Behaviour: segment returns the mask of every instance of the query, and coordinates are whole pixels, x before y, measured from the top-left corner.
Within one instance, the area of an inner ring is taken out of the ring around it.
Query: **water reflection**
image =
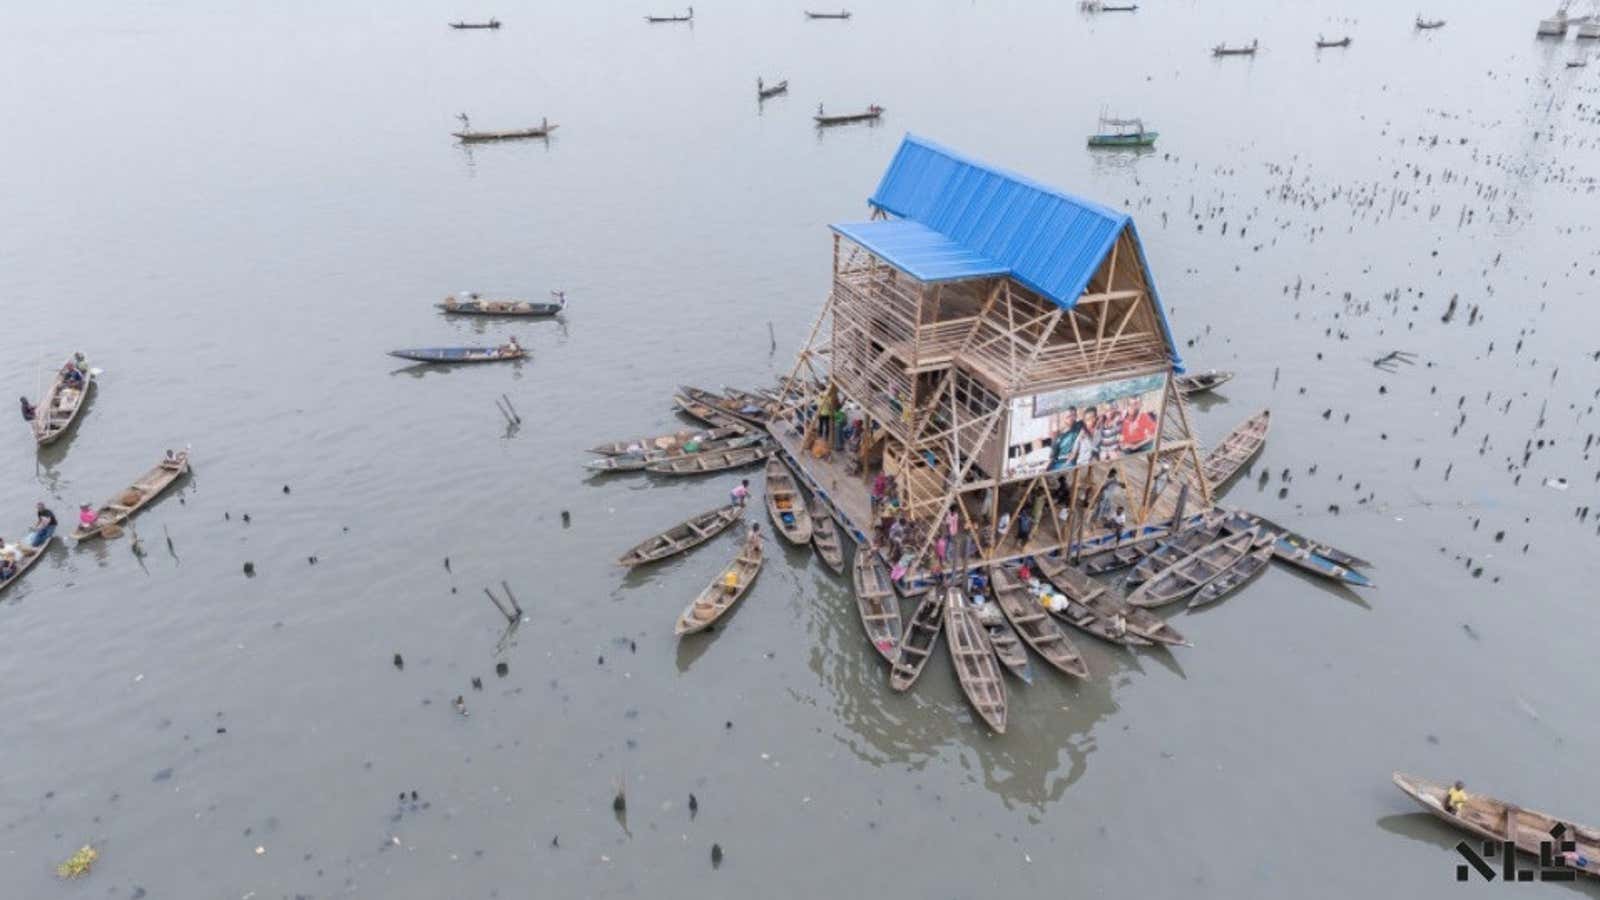
[[[1072,679],[1044,666],[1030,687],[1007,675],[1008,733],[994,736],[982,727],[959,688],[943,635],[916,686],[903,695],[889,689],[886,665],[863,634],[850,584],[821,574],[807,592],[814,600],[805,606],[804,622],[808,635],[808,665],[828,694],[830,711],[840,725],[834,737],[859,759],[873,765],[920,769],[952,753],[971,767],[975,781],[1000,798],[1007,808],[1025,807],[1040,815],[1086,772],[1088,759],[1097,747],[1093,730],[1118,709],[1112,691],[1142,670],[1144,655],[1183,678],[1174,654],[1164,648],[1136,655],[1120,647],[1100,647],[1092,637],[1074,632],[1070,635],[1090,663],[1092,676],[1086,680]],[[902,615],[910,615],[912,604],[902,600]]]

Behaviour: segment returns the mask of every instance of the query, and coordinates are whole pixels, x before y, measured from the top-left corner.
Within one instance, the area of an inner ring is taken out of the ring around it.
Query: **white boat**
[[[1563,0],[1554,16],[1540,21],[1537,30],[1537,35],[1541,37],[1553,37],[1564,38],[1569,24],[1567,11],[1571,0]]]

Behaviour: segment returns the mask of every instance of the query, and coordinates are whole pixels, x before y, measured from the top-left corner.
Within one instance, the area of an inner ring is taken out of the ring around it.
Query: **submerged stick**
[[[502,587],[513,608],[520,618],[523,611],[513,594],[507,582],[502,579]]]
[[[508,611],[500,599],[486,586],[484,591],[491,601],[496,607],[509,621],[513,622],[517,621],[517,615]]]
[[[521,420],[520,415],[515,409],[508,397],[504,392],[501,396],[504,401],[506,407],[511,413],[515,423],[520,424]]]

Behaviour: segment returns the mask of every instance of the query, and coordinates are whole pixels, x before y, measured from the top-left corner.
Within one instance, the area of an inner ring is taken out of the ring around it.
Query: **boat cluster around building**
[[[600,444],[589,467],[598,475],[640,471],[657,477],[700,476],[764,466],[766,516],[781,541],[815,550],[836,576],[850,572],[863,631],[896,691],[914,685],[943,635],[961,685],[977,713],[997,733],[1006,729],[1006,671],[1031,681],[1030,651],[1067,677],[1091,677],[1074,635],[1137,647],[1190,643],[1157,609],[1214,604],[1245,585],[1274,558],[1346,585],[1371,586],[1364,560],[1245,511],[1220,507],[1218,495],[1257,453],[1269,432],[1270,412],[1260,410],[1207,450],[1191,425],[1186,397],[1224,384],[1228,372],[1185,373],[1135,227],[1130,217],[977,161],[919,137],[906,136],[871,200],[871,220],[834,224],[832,289],[789,373],[777,384],[753,390],[680,387],[673,403],[701,428]],[[686,636],[724,622],[765,564],[762,527],[752,522],[733,559],[678,615],[676,632]],[[744,519],[749,479],[743,479],[723,507],[697,513],[623,553],[621,565],[641,566],[697,547]]]

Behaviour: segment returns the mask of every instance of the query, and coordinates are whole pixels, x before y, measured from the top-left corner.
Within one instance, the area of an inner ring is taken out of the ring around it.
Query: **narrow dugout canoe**
[[[838,115],[817,115],[813,116],[815,122],[818,127],[827,127],[866,121],[877,121],[885,110],[881,107],[874,105],[862,112]]]
[[[86,405],[95,382],[93,371],[83,369],[81,382],[68,382],[63,371],[58,370],[49,388],[35,410],[34,418],[30,424],[33,431],[37,446],[45,446],[53,443],[65,435],[75,423]],[[69,358],[69,364],[75,361]]]
[[[904,692],[912,686],[925,668],[937,645],[937,639],[944,622],[944,599],[942,591],[931,590],[924,594],[906,625],[897,647],[895,657],[891,665],[890,684],[893,691]]]
[[[687,385],[681,385],[679,391],[681,395],[692,401],[714,409],[723,414],[759,427],[764,427],[769,418],[769,411],[760,403],[747,404],[741,401],[713,392]]]
[[[1239,425],[1211,451],[1203,462],[1203,473],[1213,490],[1219,489],[1229,481],[1259,452],[1265,441],[1270,424],[1270,410],[1263,409],[1247,419]]]
[[[1451,812],[1444,806],[1448,785],[1395,771],[1392,776],[1395,785],[1430,813],[1450,824],[1486,839],[1511,843],[1522,853],[1540,857],[1542,867],[1548,868],[1554,865],[1558,853],[1562,864],[1573,871],[1600,878],[1600,829],[1574,822],[1469,791],[1458,812]],[[1541,855],[1542,843],[1553,850],[1550,863],[1544,863]],[[1575,846],[1565,853],[1554,844],[1570,840]],[[1550,834],[1559,824],[1566,830],[1559,840]]]
[[[496,300],[477,298],[458,300],[453,296],[448,296],[443,302],[436,304],[437,308],[448,314],[459,315],[501,317],[551,317],[564,311],[566,300],[564,294],[558,291],[552,293],[557,299],[550,301]]]
[[[1271,544],[1267,543],[1252,550],[1197,591],[1188,604],[1188,609],[1192,610],[1220,601],[1243,586],[1263,572],[1269,566],[1273,553]]]
[[[763,442],[751,446],[715,452],[687,454],[652,462],[646,462],[646,471],[662,475],[683,476],[704,474],[752,465],[767,457],[770,448]]]
[[[1253,530],[1229,535],[1215,540],[1154,574],[1126,599],[1134,607],[1151,608],[1175,602],[1191,595],[1220,575],[1249,553],[1260,538],[1259,532]]]
[[[56,535],[52,534],[41,547],[35,548],[33,553],[24,557],[17,563],[17,567],[11,576],[0,580],[0,592],[19,580],[29,569],[43,557],[45,553],[54,543]]]
[[[679,393],[674,396],[674,405],[682,412],[689,416],[714,427],[723,428],[741,427],[749,430],[750,424],[738,417]]]
[[[741,425],[732,427],[680,431],[669,434],[609,442],[589,448],[589,452],[603,456],[641,455],[659,451],[667,451],[679,448],[697,435],[707,441],[718,441],[749,434],[748,429]]]
[[[170,460],[164,460],[142,475],[118,495],[98,508],[95,524],[87,528],[81,525],[73,533],[74,540],[81,541],[103,536],[103,532],[109,527],[121,525],[154,500],[182,475],[189,471],[189,459],[187,451],[176,453]]]
[[[1038,557],[1039,571],[1073,603],[1082,606],[1087,614],[1070,609],[1066,620],[1099,636],[1110,635],[1109,640],[1132,644],[1140,643],[1127,639],[1134,636],[1143,642],[1187,646],[1190,642],[1171,625],[1152,613],[1129,604],[1123,595],[1110,586],[1098,582],[1061,560],[1048,557]],[[1096,623],[1089,627],[1079,624],[1085,617]]]
[[[828,568],[838,575],[842,575],[844,568],[843,550],[839,530],[836,523],[824,505],[813,498],[808,510],[813,532],[812,543],[819,557]]]
[[[992,619],[985,621],[978,610],[971,610],[987,637],[988,642],[996,657],[1004,668],[1024,683],[1032,685],[1033,673],[1024,643],[1009,622],[994,603],[987,603],[984,608],[993,609]]]
[[[1171,533],[1166,530],[1153,533],[1129,540],[1108,548],[1083,555],[1079,559],[1076,567],[1091,575],[1100,575],[1136,565],[1156,549]]]
[[[475,143],[537,138],[546,138],[552,132],[558,128],[558,124],[545,121],[540,125],[517,129],[488,131],[482,130],[452,132],[452,136],[464,143]]]
[[[995,601],[1022,639],[1057,670],[1074,677],[1087,677],[1089,672],[1080,652],[1069,640],[1063,628],[1032,596],[1016,575],[1003,567],[997,566],[990,569],[990,583]]]
[[[1132,589],[1140,586],[1154,575],[1198,550],[1218,540],[1221,534],[1220,522],[1209,520],[1194,527],[1184,529],[1160,541],[1134,568],[1126,577],[1124,583],[1127,588]]]
[[[898,644],[903,628],[899,603],[881,563],[872,550],[858,547],[853,564],[853,584],[858,610],[864,630],[874,649],[892,666],[896,661]]]
[[[686,551],[701,544],[720,533],[742,517],[745,508],[735,503],[701,513],[641,542],[622,555],[618,561],[619,565],[631,567],[668,558]]]
[[[746,538],[733,562],[720,573],[681,613],[674,632],[679,636],[702,631],[714,624],[746,593],[758,574],[763,562],[762,546],[758,532]]]
[[[413,348],[390,351],[389,355],[418,362],[439,364],[480,363],[519,360],[526,356],[526,352],[520,348],[509,350],[498,347],[435,347],[433,348]]]
[[[793,476],[783,462],[776,457],[768,458],[765,473],[765,486],[766,504],[771,518],[778,532],[793,545],[804,546],[810,542],[814,532],[812,520],[807,509],[805,499],[796,486]]]
[[[1303,549],[1334,563],[1351,568],[1373,568],[1373,563],[1345,552],[1328,544],[1312,540],[1290,530],[1262,516],[1242,510],[1225,510],[1222,522],[1223,527],[1230,532],[1247,530],[1253,527],[1259,528],[1265,533],[1277,533],[1280,537],[1280,542],[1293,549]]]
[[[1212,369],[1206,372],[1181,375],[1174,378],[1174,384],[1184,396],[1191,396],[1210,391],[1230,381],[1235,375],[1232,371],[1221,371]]]
[[[958,681],[974,710],[994,732],[1004,734],[1006,727],[1007,699],[997,660],[984,632],[977,622],[974,613],[968,608],[961,590],[948,586],[944,591],[945,633]]]
[[[644,470],[650,464],[687,459],[702,454],[712,454],[752,447],[761,443],[762,439],[756,435],[739,435],[719,441],[707,441],[700,444],[692,452],[681,447],[669,450],[606,456],[585,463],[586,468],[599,472],[634,471]]]

